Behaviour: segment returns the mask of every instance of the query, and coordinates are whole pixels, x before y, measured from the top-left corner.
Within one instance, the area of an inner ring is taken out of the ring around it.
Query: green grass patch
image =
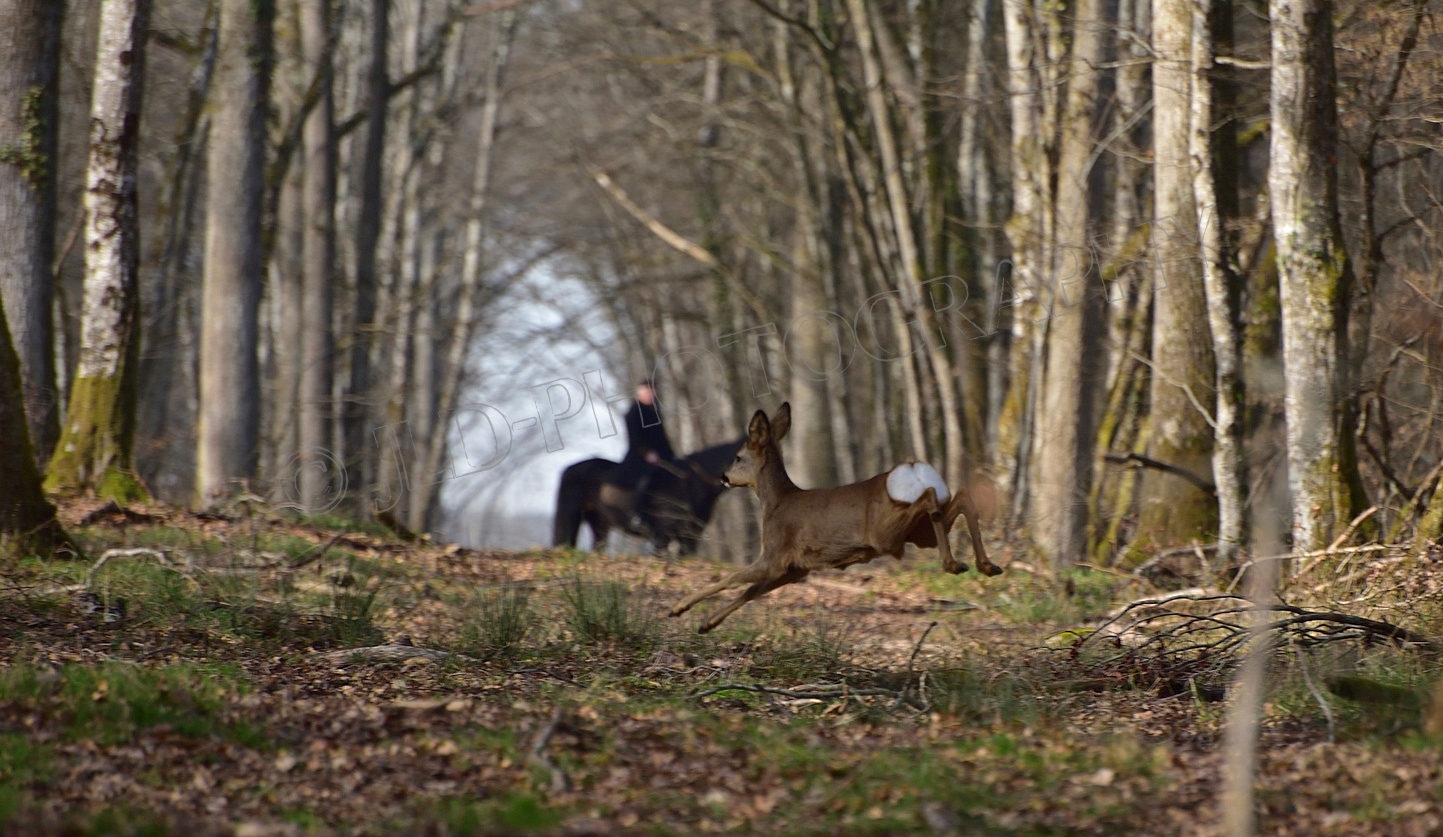
[[[465,606],[465,615],[461,627],[459,649],[462,653],[483,658],[514,655],[537,626],[537,614],[531,603],[531,591],[516,587],[503,587],[484,591],[473,597]]]
[[[920,676],[918,690],[929,702],[933,711],[974,721],[1008,727],[1033,725],[1052,718],[1057,710],[1047,694],[1038,690],[1031,684],[1007,672],[991,671],[975,666],[929,670]]]
[[[178,733],[194,737],[218,736],[253,747],[265,739],[255,728],[226,724],[220,717],[226,693],[244,691],[244,682],[238,672],[231,667],[177,665],[153,668],[117,663],[105,663],[95,666],[71,664],[56,671],[46,671],[25,664],[0,672],[0,699],[30,711],[59,716],[69,739],[93,739],[104,744],[119,744],[132,738],[137,732],[164,724]]]
[[[390,540],[395,535],[382,524],[372,519],[360,519],[336,512],[309,515],[287,514],[297,523],[327,530],[362,533]]]
[[[91,579],[93,591],[108,605],[123,598],[131,621],[212,631],[246,641],[288,647],[352,647],[379,643],[383,635],[374,623],[390,585],[391,573],[375,562],[353,558],[336,574],[343,583],[328,587],[325,593],[305,594],[298,592],[289,576],[260,577],[256,575],[209,572],[200,567],[188,571],[178,553],[167,565],[150,556],[124,556],[108,561]],[[40,568],[58,583],[84,582],[89,568],[80,564],[55,562]],[[157,527],[146,537],[136,537],[154,548],[165,548],[191,533]],[[299,553],[311,545],[300,539],[282,536],[287,554]]]
[[[532,795],[517,793],[496,799],[480,800],[456,798],[443,800],[429,810],[420,812],[416,824],[430,822],[442,825],[446,833],[455,837],[475,837],[500,833],[523,833],[547,830],[559,825],[563,818],[563,813],[549,807]]]
[[[834,677],[844,674],[852,668],[847,658],[855,639],[851,626],[846,622],[824,618],[768,632],[756,641],[752,652],[753,664],[750,671],[753,675],[774,681],[798,682]]]
[[[8,823],[34,804],[34,791],[51,777],[52,754],[47,746],[27,740],[23,735],[12,733],[0,733],[0,826]]]
[[[561,585],[565,625],[577,641],[587,645],[609,644],[634,649],[644,649],[654,645],[661,633],[659,621],[649,601],[626,584],[616,581],[597,581],[585,579],[576,573]]]
[[[1418,731],[1440,673],[1438,664],[1414,654],[1380,646],[1359,656],[1346,646],[1334,652],[1293,648],[1282,650],[1282,662],[1268,701],[1272,715],[1290,717],[1318,727],[1326,725],[1330,713],[1335,733],[1340,740],[1355,740]]]

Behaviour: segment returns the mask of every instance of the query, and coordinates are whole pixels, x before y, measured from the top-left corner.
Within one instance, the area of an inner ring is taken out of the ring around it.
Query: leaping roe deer
[[[888,555],[901,559],[906,543],[937,548],[946,572],[963,573],[968,567],[954,559],[946,536],[959,514],[966,517],[979,572],[992,577],[1003,571],[988,559],[980,534],[977,510],[964,487],[951,493],[936,470],[926,463],[908,462],[869,479],[840,487],[805,490],[796,486],[787,475],[779,444],[791,427],[790,405],[784,402],[771,419],[759,409],[750,421],[748,440],[722,478],[729,487],[753,487],[761,501],[762,552],[755,562],[680,602],[671,611],[672,617],[681,615],[700,602],[736,586],[749,585],[741,595],[702,624],[698,632],[708,633],[742,605],[779,587],[802,580],[813,570],[844,567]]]

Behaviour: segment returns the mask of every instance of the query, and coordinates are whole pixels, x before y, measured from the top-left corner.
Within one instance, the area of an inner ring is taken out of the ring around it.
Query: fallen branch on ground
[[[369,662],[402,662],[413,659],[423,659],[431,661],[454,659],[465,661],[475,661],[475,659],[466,655],[435,649],[406,645],[389,644],[325,652],[321,656],[325,659],[342,663]]]
[[[728,683],[694,694],[694,698],[699,699],[730,690],[737,690],[769,695],[776,695],[793,699],[818,699],[825,700],[849,697],[881,696],[893,698],[897,702],[905,703],[918,711],[926,711],[926,705],[904,693],[889,689],[877,687],[854,688],[847,684],[809,684],[793,689],[787,689],[755,684]]]
[[[1221,688],[1254,639],[1275,632],[1279,635],[1278,647],[1308,648],[1339,641],[1387,642],[1398,648],[1436,655],[1443,653],[1443,643],[1415,631],[1382,620],[1331,611],[1310,609],[1280,602],[1258,605],[1238,594],[1196,589],[1181,593],[1133,601],[1117,611],[1094,630],[1063,648],[1089,679],[1098,676],[1116,683],[1153,683],[1173,691],[1209,684]],[[1249,626],[1247,616],[1261,613],[1268,621],[1255,627]],[[1117,649],[1101,657],[1082,656],[1084,650]]]
[[[86,573],[84,584],[85,589],[92,588],[95,575],[111,558],[128,557],[154,557],[163,568],[177,572],[192,581],[196,581],[188,571],[190,567],[184,570],[176,566],[161,549],[138,547],[137,548],[111,549],[105,551]],[[187,566],[191,561],[187,559]]]
[[[307,550],[289,563],[289,569],[299,569],[324,558],[329,550],[345,537],[346,533],[342,531],[334,534],[327,541],[320,545]]]
[[[554,711],[549,722],[540,732],[534,742],[529,755],[532,762],[544,768],[549,772],[551,779],[550,793],[561,794],[571,791],[570,777],[546,755],[545,750],[551,739],[563,722],[563,710],[558,706]]]

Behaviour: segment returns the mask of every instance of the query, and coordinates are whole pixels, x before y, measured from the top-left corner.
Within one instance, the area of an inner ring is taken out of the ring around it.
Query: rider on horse
[[[655,389],[651,380],[643,379],[638,383],[634,402],[625,417],[629,440],[629,446],[625,457],[607,481],[631,492],[630,505],[630,523],[633,528],[642,529],[644,524],[641,518],[647,489],[658,468],[670,464],[675,458],[655,403]]]

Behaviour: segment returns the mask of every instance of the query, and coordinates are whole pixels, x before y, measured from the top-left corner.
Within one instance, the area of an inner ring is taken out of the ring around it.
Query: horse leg
[[[553,546],[575,547],[581,523],[585,513],[583,491],[579,489],[573,476],[564,472],[558,489],[553,529]]]

